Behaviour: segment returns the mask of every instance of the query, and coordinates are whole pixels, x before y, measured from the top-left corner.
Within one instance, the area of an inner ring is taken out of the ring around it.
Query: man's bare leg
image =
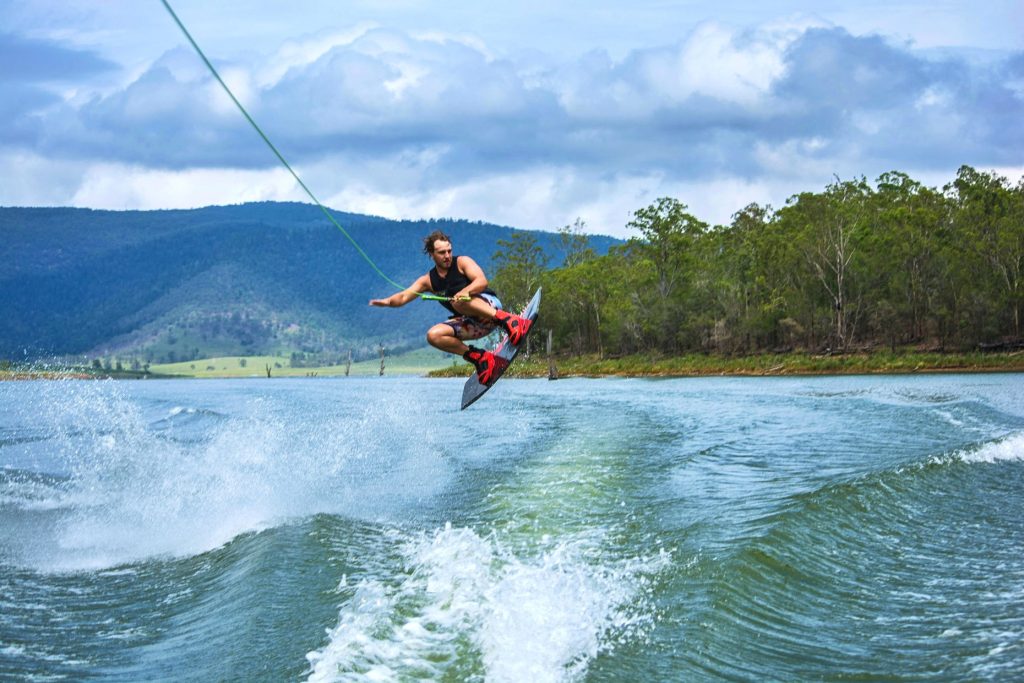
[[[468,301],[451,301],[452,305],[459,314],[487,320],[494,320],[497,310],[492,306],[482,297],[475,296]]]
[[[461,314],[487,320],[496,320],[500,326],[506,330],[513,344],[518,344],[531,326],[531,321],[505,311],[496,309],[481,297],[474,297],[468,301],[452,301],[453,307]]]
[[[428,342],[436,348],[457,355],[470,362],[475,366],[479,381],[485,384],[490,382],[496,367],[495,357],[488,351],[477,349],[468,346],[456,336],[455,331],[449,324],[440,323],[428,329],[427,338]]]
[[[429,344],[441,350],[461,357],[469,350],[468,346],[456,337],[454,329],[450,325],[443,323],[439,323],[430,328],[427,333],[427,340]]]

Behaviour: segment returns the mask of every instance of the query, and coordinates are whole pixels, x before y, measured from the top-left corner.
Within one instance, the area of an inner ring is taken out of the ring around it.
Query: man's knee
[[[441,325],[437,325],[427,330],[426,338],[428,343],[433,346],[437,346],[442,343],[444,338],[447,337],[453,336],[451,329],[446,326]]]

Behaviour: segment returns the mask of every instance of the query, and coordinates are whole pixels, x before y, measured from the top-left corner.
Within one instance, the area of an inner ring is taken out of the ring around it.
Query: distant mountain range
[[[21,360],[60,355],[111,356],[148,362],[169,362],[225,355],[289,354],[298,361],[330,362],[353,353],[356,359],[372,356],[380,343],[395,352],[422,346],[426,327],[446,315],[436,302],[414,302],[399,311],[368,307],[367,300],[396,291],[376,273],[315,205],[265,202],[187,210],[109,211],[69,208],[0,208],[0,359]],[[499,240],[511,237],[514,228],[461,220],[397,221],[351,213],[331,212],[383,272],[400,284],[410,283],[433,265],[421,250],[421,238],[436,228],[451,234],[456,253],[472,255],[489,273]],[[557,233],[532,232],[554,267],[563,261]],[[601,254],[618,240],[595,235],[590,245]]]

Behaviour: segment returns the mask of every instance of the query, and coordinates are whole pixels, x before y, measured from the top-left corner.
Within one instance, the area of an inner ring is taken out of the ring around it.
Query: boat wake
[[[520,559],[509,553],[495,537],[483,538],[471,530],[447,525],[442,530],[401,542],[405,571],[389,583],[374,577],[338,587],[346,598],[326,646],[307,655],[312,668],[309,681],[356,680],[373,681],[423,679],[485,680],[502,682],[575,680],[595,657],[622,642],[642,637],[653,618],[648,596],[652,576],[669,562],[668,554],[609,564],[595,564],[593,559],[600,551],[587,541],[565,541],[552,545],[535,558]]]

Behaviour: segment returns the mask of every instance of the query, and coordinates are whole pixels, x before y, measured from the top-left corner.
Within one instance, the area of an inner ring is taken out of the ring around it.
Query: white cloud
[[[679,82],[683,99],[695,93],[747,106],[757,105],[769,91],[772,85],[784,72],[785,67],[783,55],[785,49],[798,35],[788,31],[780,33],[760,31],[741,33],[713,23],[707,23],[698,28],[684,45],[679,56]]]
[[[607,54],[596,52],[551,74],[548,82],[569,114],[599,120],[627,120],[645,117],[665,108],[686,108],[697,97],[748,110],[764,107],[773,85],[785,72],[785,50],[803,34],[790,24],[780,24],[753,30],[743,30],[705,21],[680,43],[635,51],[621,62],[614,62]]]
[[[0,185],[0,206],[51,206],[66,205],[77,187],[86,166],[83,162],[70,160],[54,159],[25,150],[0,150],[0,178],[4,178]]]
[[[436,188],[411,189],[404,186],[382,188],[377,184],[371,185],[362,182],[348,183],[343,190],[329,197],[326,203],[349,210],[400,219],[462,217],[529,229],[553,229],[565,223],[556,223],[551,211],[559,196],[560,173],[554,171],[542,169],[531,171],[474,178]]]
[[[485,56],[488,61],[490,61],[497,58],[485,41],[479,37],[471,34],[459,33],[451,33],[434,30],[429,31],[413,31],[410,35],[415,39],[419,41],[439,43],[440,44],[451,42],[460,44]]]
[[[257,78],[258,86],[264,90],[277,84],[290,69],[306,66],[315,62],[336,47],[350,45],[368,32],[378,27],[376,22],[361,22],[351,28],[335,31],[326,31],[310,37],[286,40],[261,66]]]
[[[821,19],[797,15],[751,27],[706,20],[672,43],[642,46],[617,57],[601,49],[579,56],[503,53],[473,33],[401,29],[371,21],[299,35],[262,56],[239,52],[215,61],[231,88],[310,186],[334,208],[399,218],[464,217],[529,228],[550,229],[583,218],[593,231],[621,234],[632,212],[662,196],[677,196],[702,220],[722,223],[750,201],[779,205],[793,192],[819,189],[836,175],[873,177],[887,170],[940,174],[947,182],[958,165],[1011,167],[1024,152],[1018,121],[1024,114],[1018,79],[1004,58],[977,63],[955,57],[929,58],[880,36],[858,36]],[[22,154],[26,171],[0,192],[6,204],[38,201],[115,208],[174,207],[264,199],[304,199],[287,175],[191,52],[179,47],[166,53],[124,87],[74,82],[71,98],[56,104],[23,82],[24,97],[0,99],[8,125],[0,133],[0,149],[9,161]]]
[[[684,202],[695,216],[712,224],[730,223],[733,214],[752,202],[781,206],[785,198],[808,187],[808,181],[820,186],[832,179],[827,173],[821,178],[792,178],[754,181],[733,177],[681,182],[656,174],[600,176],[584,174],[571,167],[550,167],[527,172],[502,175],[450,185],[439,191],[412,191],[403,185],[383,192],[375,185],[356,183],[329,197],[327,204],[353,211],[397,219],[463,217],[527,229],[554,230],[582,219],[590,232],[625,238],[636,236],[626,226],[637,210],[665,196],[675,197]]]
[[[939,85],[934,85],[926,88],[920,96],[915,101],[914,106],[919,110],[924,110],[932,108],[945,108],[950,105],[952,96],[947,87]]]
[[[81,184],[73,194],[72,205],[104,209],[164,209],[240,203],[255,201],[301,201],[307,198],[284,168],[259,171],[249,171],[234,169],[194,169],[183,171],[163,171],[119,164],[93,164],[85,170]]]
[[[221,77],[237,100],[248,110],[253,109],[257,106],[260,91],[247,70],[239,67],[229,67],[219,70]],[[228,116],[237,117],[239,113],[236,106],[218,82],[208,82],[204,88],[208,108],[212,112],[223,117]]]
[[[754,156],[764,176],[768,178],[784,178],[789,179],[815,177],[829,177],[831,173],[837,172],[835,157],[825,154],[828,143],[825,139],[819,136],[789,139],[778,143],[766,142],[755,142]]]

